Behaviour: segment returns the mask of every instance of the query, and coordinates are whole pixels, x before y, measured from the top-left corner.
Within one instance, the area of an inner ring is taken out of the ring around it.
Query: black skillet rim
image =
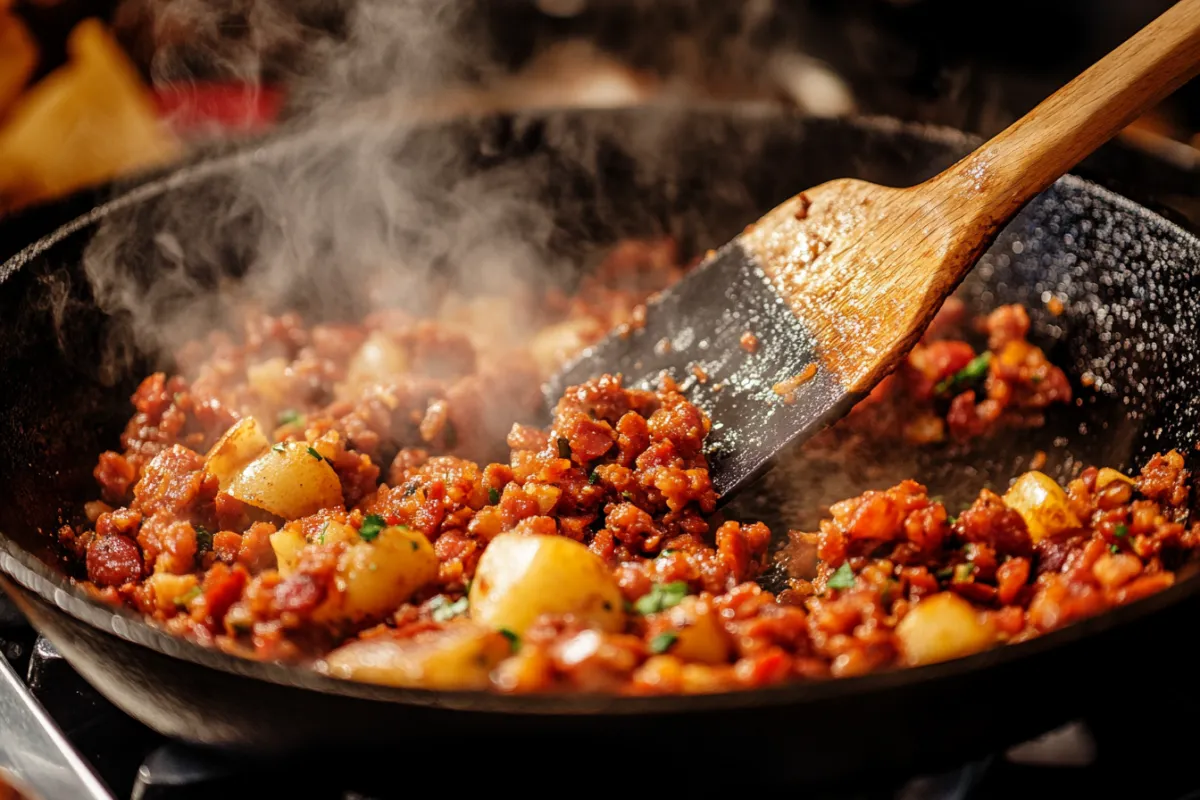
[[[671,714],[694,714],[715,711],[794,706],[846,696],[882,693],[894,688],[940,680],[1028,658],[1111,629],[1129,625],[1175,605],[1200,592],[1200,575],[1192,576],[1159,593],[1025,642],[999,646],[967,657],[921,667],[899,668],[853,677],[712,694],[647,696],[566,693],[511,695],[482,691],[442,691],[400,688],[337,679],[308,668],[241,658],[165,632],[129,609],[113,607],[96,600],[0,531],[0,585],[5,576],[68,616],[95,629],[166,656],[226,673],[292,688],[392,704],[496,714],[549,716]],[[201,158],[152,177],[64,225],[0,264],[0,283],[34,257],[114,211],[147,200],[188,182],[270,155],[272,148],[302,146],[305,137],[285,136],[270,144],[241,148],[215,158]],[[948,145],[969,146],[978,139],[955,129],[880,117],[846,117],[839,122],[874,132],[916,136]],[[1162,230],[1200,248],[1200,238],[1137,203],[1093,183],[1068,174],[1058,184],[1087,191],[1128,212],[1145,216]],[[688,108],[685,113],[762,116],[762,105],[716,104]],[[594,111],[612,116],[612,109],[549,109],[508,116],[512,119],[543,119],[559,114],[584,116]],[[768,109],[768,116],[810,123],[814,120],[786,110]],[[655,112],[653,107],[634,107],[624,110],[631,113]]]

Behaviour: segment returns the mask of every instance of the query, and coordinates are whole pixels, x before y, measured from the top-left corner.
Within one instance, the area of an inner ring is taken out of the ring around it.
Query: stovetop
[[[0,650],[63,734],[116,800],[258,799],[264,796],[329,800],[382,800],[413,795],[414,780],[402,765],[385,763],[383,770],[364,769],[362,764],[269,761],[197,748],[162,737],[115,708],[79,677],[49,642],[35,633],[0,594]],[[881,785],[869,774],[835,787],[778,787],[804,791],[806,798],[834,800],[985,800],[1075,797],[1135,797],[1141,800],[1200,800],[1200,773],[1190,752],[1195,735],[1179,735],[1180,720],[1171,720],[1170,693],[1159,687],[1148,691],[1140,681],[1114,679],[1113,694],[1096,698],[1094,717],[1072,723],[1033,741],[936,775],[918,775]],[[516,766],[504,777],[490,769],[453,775],[453,792],[458,796],[523,780]],[[621,787],[622,797],[663,797],[672,791],[666,780],[661,786]],[[711,783],[712,795],[732,795],[745,789],[742,778],[730,773],[724,786],[719,775]],[[574,793],[572,784],[550,774],[546,791]],[[403,758],[409,765],[422,763],[419,743]],[[1053,688],[1033,688],[1029,702],[1036,702],[1036,692]],[[469,751],[474,744],[465,737],[462,746]]]

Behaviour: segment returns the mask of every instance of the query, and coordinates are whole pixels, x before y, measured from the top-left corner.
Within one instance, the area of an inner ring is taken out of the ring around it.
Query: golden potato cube
[[[206,455],[205,469],[217,478],[221,491],[227,490],[231,482],[244,467],[270,448],[270,443],[258,421],[252,417],[245,417],[231,426],[213,446]]]
[[[163,572],[157,572],[145,581],[150,588],[157,608],[162,611],[167,612],[183,607],[194,596],[199,594],[199,585],[197,577],[193,574],[179,575]]]
[[[340,480],[330,464],[310,445],[304,442],[288,442],[275,445],[247,465],[231,480],[226,491],[238,500],[288,520],[300,518],[324,509],[342,505],[343,500]]]
[[[1006,505],[1019,513],[1025,522],[1031,538],[1035,542],[1063,531],[1079,527],[1081,523],[1070,507],[1066,493],[1053,479],[1041,472],[1031,471],[1019,477],[1003,498]]]
[[[358,620],[377,618],[395,610],[418,590],[435,580],[438,574],[438,560],[431,544],[423,534],[403,526],[394,526],[383,529],[373,541],[359,541],[351,545],[340,557],[336,574],[338,591],[316,610],[313,617],[319,621]]]
[[[901,644],[902,655],[909,665],[928,664],[965,656],[986,649],[996,641],[996,633],[990,623],[966,600],[951,592],[943,592],[924,599],[911,609],[896,627],[895,633]]]
[[[325,660],[324,671],[335,677],[392,686],[446,690],[480,690],[488,688],[490,671],[511,653],[511,645],[506,637],[483,626],[465,621],[449,625],[442,630],[424,632],[410,639],[401,640],[388,636],[378,636],[350,642],[329,654]]]
[[[620,631],[624,625],[623,596],[605,563],[581,543],[561,536],[505,533],[497,536],[490,542],[479,562],[469,595],[470,617],[493,628],[506,629],[520,635],[538,618],[545,614],[572,614],[587,626],[610,632]]]
[[[34,85],[12,104],[0,134],[0,207],[40,201],[142,169],[162,165],[176,158],[182,151],[178,142],[159,120],[154,102],[130,61],[101,22],[93,18],[80,22],[68,38],[69,62]]]
[[[685,661],[715,664],[724,663],[729,659],[730,645],[728,636],[715,609],[706,601],[691,595],[665,613],[675,630],[678,637],[669,650],[671,654]]]

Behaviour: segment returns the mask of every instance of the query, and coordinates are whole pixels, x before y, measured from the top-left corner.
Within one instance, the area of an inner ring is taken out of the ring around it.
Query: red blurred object
[[[283,93],[274,87],[218,83],[191,83],[156,88],[153,93],[159,112],[180,135],[214,127],[241,130],[258,130],[270,127],[278,118],[283,102]]]

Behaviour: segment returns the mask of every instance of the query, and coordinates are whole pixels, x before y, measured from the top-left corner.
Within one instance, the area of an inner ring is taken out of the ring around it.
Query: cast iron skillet
[[[138,233],[121,255],[145,275],[161,267],[149,234],[180,220],[170,209],[185,196],[220,197],[220,182],[242,170],[345,157],[356,144],[285,136],[253,149],[200,162],[148,183],[39,240],[0,268],[0,555],[0,584],[88,681],[126,711],[165,734],[199,743],[278,751],[331,746],[396,748],[415,741],[541,741],[545,751],[611,753],[615,763],[638,761],[661,770],[663,755],[680,749],[721,769],[819,781],[855,772],[923,769],[1027,738],[1072,718],[1112,691],[1114,676],[1153,673],[1160,687],[1182,674],[1200,582],[1189,578],[1165,593],[1027,643],[923,668],[744,693],[682,698],[528,697],[410,691],[335,681],[307,671],[240,660],[182,641],[85,598],[64,577],[46,535],[96,493],[90,473],[99,452],[113,446],[130,411],[127,398],[149,362],[136,359],[120,372],[102,368],[102,344],[115,323],[95,307],[78,264],[99,223],[125,214]],[[1050,470],[1063,477],[1084,462],[1133,467],[1156,451],[1177,447],[1195,462],[1200,371],[1193,342],[1200,340],[1199,241],[1171,223],[1095,185],[1068,176],[1032,204],[1002,236],[962,290],[978,309],[1018,301],[1030,307],[1038,339],[1070,374],[1082,400],[1050,417],[1044,431],[1006,438],[983,452],[871,458],[806,466],[809,456],[797,453],[731,508],[730,514],[765,516],[776,531],[809,526],[823,502],[887,482],[895,473],[914,474],[948,497],[973,495],[983,484],[1002,488],[1039,448],[1047,451]],[[543,175],[537,197],[556,217],[550,246],[572,261],[583,261],[616,237],[666,231],[694,249],[721,242],[798,188],[846,175],[886,184],[910,184],[937,172],[970,148],[964,136],[881,120],[811,121],[772,111],[714,109],[677,112],[641,110],[578,112],[462,121],[417,132],[395,150],[398,159],[434,146],[463,152],[475,175],[501,169]],[[1061,317],[1045,311],[1051,292],[1065,303]],[[173,228],[188,253],[188,224]],[[231,226],[230,265],[241,258]],[[1092,390],[1079,386],[1084,371],[1095,377]],[[238,224],[263,224],[246,213]]]

